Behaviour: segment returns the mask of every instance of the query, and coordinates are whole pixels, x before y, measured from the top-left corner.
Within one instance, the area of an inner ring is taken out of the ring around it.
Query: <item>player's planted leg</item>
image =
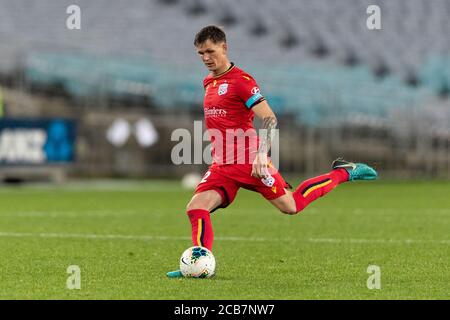
[[[212,251],[212,246],[214,237],[210,215],[209,210],[197,209],[187,211],[191,223],[192,231],[192,242],[194,246],[203,246]]]
[[[192,210],[188,210],[187,214],[191,223],[192,231],[192,242],[194,246],[200,246],[205,247],[211,251],[214,238],[211,220],[210,217],[210,213],[208,210],[198,209],[194,209]],[[167,275],[170,278],[178,278],[183,276],[180,270],[175,270],[177,271],[168,272]]]
[[[192,242],[194,246],[202,246],[212,251],[212,246],[214,237],[210,215],[210,210],[220,205],[222,201],[221,196],[215,191],[211,190],[194,195],[187,207],[187,214],[191,223],[192,237]],[[168,278],[179,278],[183,276],[180,270],[176,270],[167,273]],[[197,209],[199,208],[209,208],[207,209]]]

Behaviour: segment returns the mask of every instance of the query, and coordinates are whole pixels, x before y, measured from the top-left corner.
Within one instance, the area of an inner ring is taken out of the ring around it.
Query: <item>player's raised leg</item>
[[[373,180],[377,178],[377,174],[375,170],[367,165],[362,163],[354,163],[346,161],[342,159],[336,159],[332,165],[332,171],[323,175],[309,179],[300,184],[294,192],[286,192],[286,194],[278,198],[270,201],[271,203],[284,213],[291,214],[295,214],[301,211],[312,202],[328,193],[338,185],[344,182],[358,180]]]

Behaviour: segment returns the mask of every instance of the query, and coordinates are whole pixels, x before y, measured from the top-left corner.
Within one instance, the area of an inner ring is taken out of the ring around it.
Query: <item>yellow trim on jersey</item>
[[[219,78],[224,75],[228,73],[229,72],[234,69],[235,65],[233,63],[232,66],[224,72],[216,76],[213,76],[213,79],[215,79]]]
[[[199,218],[197,223],[198,227],[197,238],[197,244],[198,246],[202,246],[201,240],[202,228],[202,220],[203,219]]]
[[[325,186],[331,183],[332,181],[331,179],[321,184],[315,186],[311,188],[306,192],[304,192],[306,193],[302,196],[306,198],[311,192],[317,189]]]

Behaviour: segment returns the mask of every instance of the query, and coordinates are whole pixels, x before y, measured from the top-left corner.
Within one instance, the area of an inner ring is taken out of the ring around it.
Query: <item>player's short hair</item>
[[[205,42],[209,39],[210,40],[214,43],[217,44],[217,43],[226,42],[226,36],[224,32],[220,27],[214,25],[210,25],[203,28],[196,34],[194,42],[194,45],[197,46]]]

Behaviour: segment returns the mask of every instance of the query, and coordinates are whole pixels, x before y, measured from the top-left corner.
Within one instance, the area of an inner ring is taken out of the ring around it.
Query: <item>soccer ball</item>
[[[180,269],[184,277],[204,278],[208,278],[212,277],[215,273],[215,259],[211,251],[204,247],[199,246],[191,247],[184,251],[180,259]]]

